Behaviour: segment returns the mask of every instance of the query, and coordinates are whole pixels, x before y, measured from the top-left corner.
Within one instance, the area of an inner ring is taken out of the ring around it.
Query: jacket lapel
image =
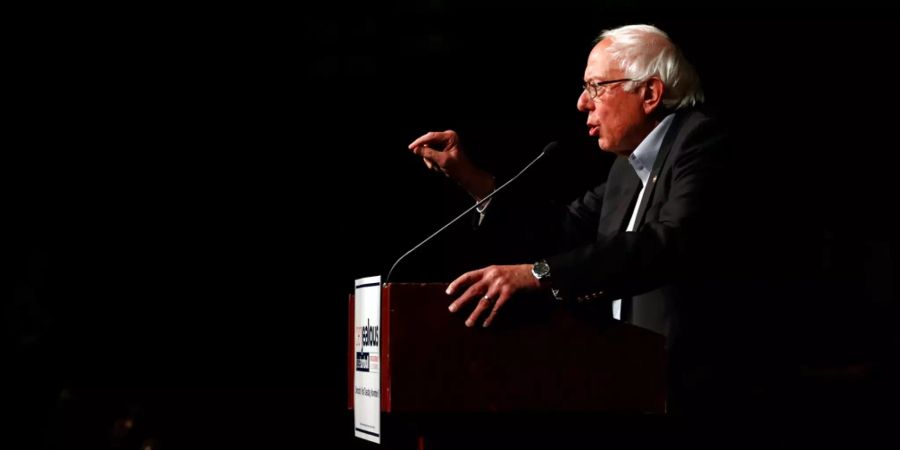
[[[602,231],[615,233],[626,229],[632,208],[641,186],[641,181],[625,158],[616,158],[607,185],[608,187],[615,186],[615,190],[607,190],[608,194],[604,201],[604,207],[607,208],[605,219],[601,223]]]
[[[673,122],[669,128],[663,140],[652,170],[639,207],[638,214],[635,223],[635,229],[644,222],[647,209],[653,198],[658,177],[670,152],[671,147],[680,127],[682,118],[685,114],[676,114],[673,118]]]

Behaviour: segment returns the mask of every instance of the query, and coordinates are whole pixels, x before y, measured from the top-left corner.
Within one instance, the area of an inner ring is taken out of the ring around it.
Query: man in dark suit
[[[692,315],[705,305],[696,299],[707,290],[696,275],[709,270],[718,203],[714,196],[722,194],[725,141],[713,120],[694,108],[704,100],[697,73],[663,31],[649,25],[631,25],[604,32],[589,55],[584,74],[584,89],[578,99],[577,108],[586,113],[590,136],[597,138],[600,149],[619,155],[604,183],[586,193],[556,215],[554,230],[545,230],[540,245],[551,243],[553,251],[534,263],[492,266],[464,273],[450,284],[447,295],[460,294],[449,308],[453,313],[471,301],[477,301],[465,323],[473,327],[484,314],[483,326],[489,326],[504,305],[520,297],[516,293],[545,290],[564,303],[606,305],[614,317],[666,335],[671,355],[686,340],[696,339]],[[430,169],[438,170],[457,181],[478,202],[494,189],[494,177],[471,163],[461,150],[458,135],[452,131],[426,133],[408,146]],[[489,229],[494,218],[514,215],[501,198],[480,208],[482,228]]]

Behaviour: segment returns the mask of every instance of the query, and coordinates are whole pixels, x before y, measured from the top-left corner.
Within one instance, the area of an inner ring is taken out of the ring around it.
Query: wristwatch
[[[535,278],[540,281],[550,279],[550,267],[546,260],[541,260],[534,263],[532,267],[532,273]]]

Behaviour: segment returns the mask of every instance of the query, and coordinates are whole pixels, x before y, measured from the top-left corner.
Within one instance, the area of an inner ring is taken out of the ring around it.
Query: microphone
[[[561,145],[557,141],[552,141],[545,146],[541,153],[514,176],[499,187],[494,190],[475,204],[464,211],[458,216],[429,236],[397,259],[390,269],[386,278],[384,284],[388,283],[392,273],[398,264],[407,256],[416,250],[462,218],[469,214],[473,210],[482,205],[523,174],[533,165],[545,155],[556,152]]]

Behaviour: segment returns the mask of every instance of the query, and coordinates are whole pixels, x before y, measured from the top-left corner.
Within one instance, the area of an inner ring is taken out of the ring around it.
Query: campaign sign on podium
[[[380,394],[381,348],[380,344],[381,276],[374,276],[355,280],[355,330],[354,345],[356,360],[353,382],[354,386],[354,414],[355,436],[376,443],[381,443],[381,403]]]

